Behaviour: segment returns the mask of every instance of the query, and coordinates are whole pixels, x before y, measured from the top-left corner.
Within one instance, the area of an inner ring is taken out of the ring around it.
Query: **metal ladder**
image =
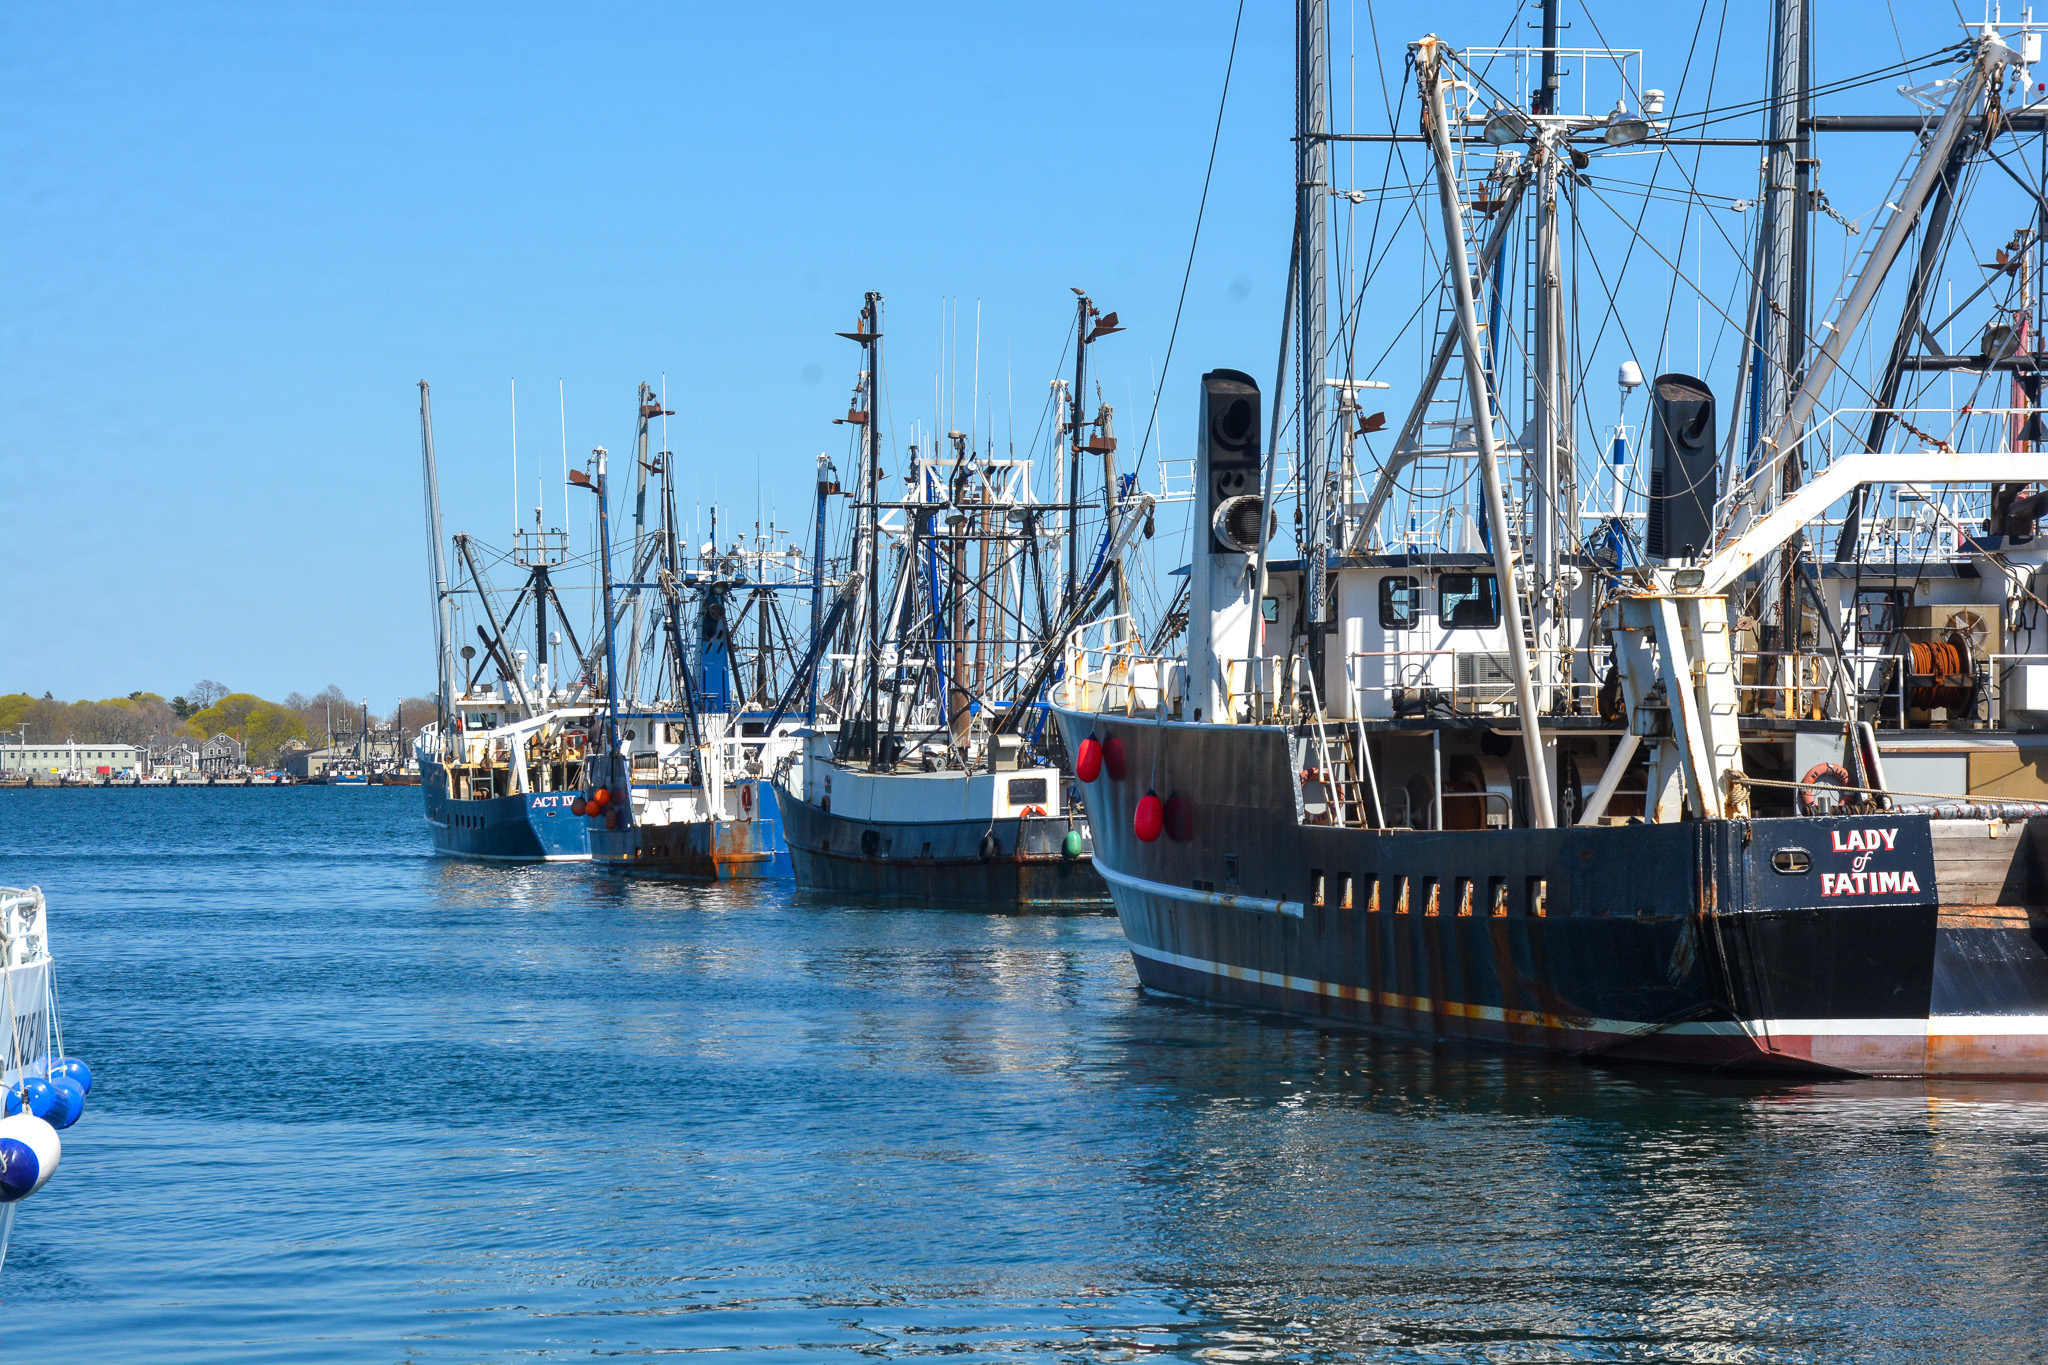
[[[1363,751],[1364,763],[1359,761],[1361,751],[1354,746],[1364,742],[1363,727],[1338,725],[1333,740],[1327,710],[1321,705],[1312,671],[1308,679],[1313,718],[1315,754],[1331,825],[1354,828],[1378,827],[1378,800],[1368,751]],[[1357,691],[1352,686],[1353,712],[1357,715]],[[1351,672],[1348,659],[1346,663],[1347,683]]]

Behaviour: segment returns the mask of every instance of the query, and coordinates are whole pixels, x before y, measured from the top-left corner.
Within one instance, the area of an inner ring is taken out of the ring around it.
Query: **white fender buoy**
[[[62,1142],[56,1130],[47,1122],[30,1114],[17,1114],[0,1119],[0,1203],[14,1203],[38,1191],[58,1168]]]

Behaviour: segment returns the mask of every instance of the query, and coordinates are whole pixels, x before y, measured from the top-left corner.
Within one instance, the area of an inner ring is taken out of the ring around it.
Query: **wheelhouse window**
[[[1492,574],[1444,574],[1438,579],[1440,619],[1444,627],[1451,629],[1490,629],[1496,627],[1501,619],[1497,577]]]
[[[1381,579],[1379,589],[1379,624],[1383,630],[1405,630],[1415,628],[1421,616],[1419,583],[1414,577],[1390,576]]]

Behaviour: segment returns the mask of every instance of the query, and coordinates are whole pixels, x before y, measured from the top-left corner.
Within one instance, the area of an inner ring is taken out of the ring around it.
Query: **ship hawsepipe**
[[[1285,727],[1161,722],[1055,709],[1071,751],[1088,735],[1122,738],[1131,778],[1092,783],[1087,800],[1097,868],[1108,882],[1142,985],[1157,991],[1409,1035],[1608,1057],[1751,1070],[1908,1076],[2048,1077],[2048,821],[1938,820],[1919,814],[1700,821],[1550,829],[1390,832],[1304,823],[1291,773],[1300,740]],[[1148,789],[1178,799],[1164,836],[1145,844],[1132,831],[1135,806]]]

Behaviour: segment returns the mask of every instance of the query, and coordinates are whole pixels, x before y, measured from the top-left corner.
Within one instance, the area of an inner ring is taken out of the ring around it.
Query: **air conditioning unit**
[[[1489,652],[1460,652],[1455,658],[1455,675],[1457,695],[1461,708],[1506,705],[1513,700],[1516,682],[1509,655]]]

